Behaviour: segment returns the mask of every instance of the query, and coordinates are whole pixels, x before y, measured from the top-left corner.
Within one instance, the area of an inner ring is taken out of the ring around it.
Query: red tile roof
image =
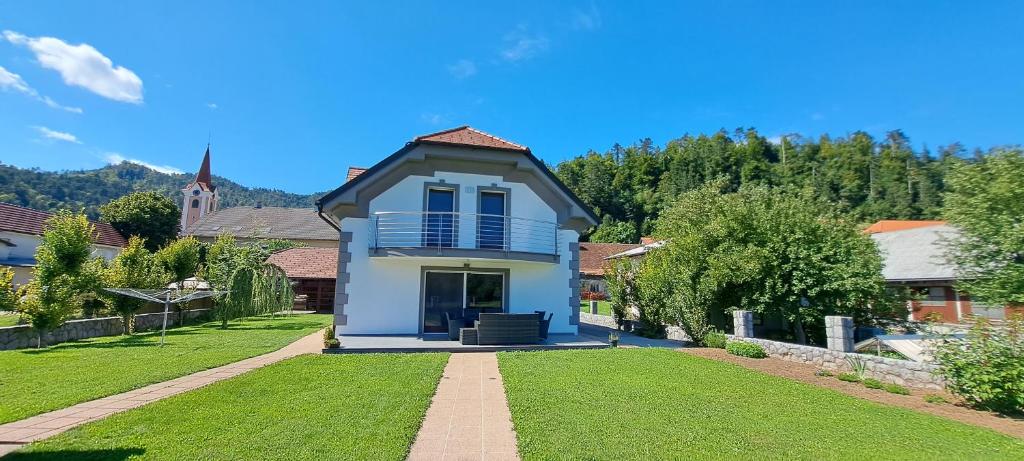
[[[6,203],[0,203],[0,231],[5,231],[33,235],[42,235],[47,221],[54,214],[47,212],[18,206]],[[108,223],[92,222],[96,228],[95,244],[117,247],[124,247],[127,243],[126,239]]]
[[[290,279],[336,279],[338,250],[337,248],[306,247],[284,250],[274,253],[268,257],[267,262],[280,267]]]
[[[867,234],[871,234],[896,231],[925,227],[944,225],[948,223],[946,221],[938,220],[881,220],[866,228],[863,232]]]
[[[367,168],[355,167],[349,167],[347,173],[347,177],[346,182],[353,180],[367,170]]]
[[[414,139],[414,142],[432,143],[452,145],[460,145],[476,147],[492,148],[521,151],[528,151],[528,148],[522,145],[514,143],[478,130],[468,126],[463,126],[420,136]]]
[[[640,247],[640,244],[599,243],[580,242],[580,273],[586,275],[603,276],[608,263],[604,258],[618,253]]]

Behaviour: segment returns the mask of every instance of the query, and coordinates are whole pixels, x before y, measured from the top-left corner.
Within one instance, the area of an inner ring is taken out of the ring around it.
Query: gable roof
[[[615,254],[634,249],[640,247],[640,244],[600,243],[580,242],[580,265],[579,269],[581,274],[596,276],[603,276],[608,263],[605,259]]]
[[[522,145],[511,142],[498,137],[478,130],[468,126],[458,127],[416,137],[413,142],[430,143],[448,145],[457,145],[523,151],[528,151],[528,148]]]
[[[320,248],[304,247],[284,250],[273,253],[268,257],[267,262],[281,268],[288,278],[295,279],[299,278],[318,279],[337,279],[337,266],[338,250],[334,248]]]
[[[887,232],[880,232],[871,235],[883,257],[883,277],[888,281],[956,280],[956,266],[947,258],[943,240],[956,237],[958,233],[956,228],[946,225],[938,225]]]
[[[347,173],[346,182],[350,181],[354,179],[363,173],[367,170],[367,168],[355,167],[349,167]]]
[[[946,224],[946,221],[936,220],[880,220],[862,231],[867,234],[905,230],[909,229],[942,225]]]
[[[573,211],[573,218],[581,218],[590,226],[596,226],[600,221],[590,208],[584,203],[563,183],[554,174],[545,164],[533,155],[529,148],[502,139],[467,126],[456,128],[419,136],[394,153],[320,198],[316,201],[317,211],[322,215],[324,211],[330,211],[329,207],[337,206],[333,202],[351,191],[357,192],[365,185],[371,183],[374,176],[387,170],[420,145],[435,145],[464,147],[472,149],[485,149],[491,151],[522,155],[528,160],[530,167],[524,169],[535,169],[545,179],[579,211]],[[354,204],[356,200],[349,194],[344,205]]]
[[[229,234],[239,238],[257,237],[302,240],[338,240],[339,236],[336,230],[320,219],[315,210],[303,208],[267,207],[232,207],[208,213],[186,228],[182,234],[206,237],[216,237],[222,234]]]
[[[55,214],[47,212],[6,203],[0,203],[0,231],[5,231],[33,235],[42,235],[45,229],[46,221]],[[108,223],[90,221],[95,227],[95,244],[116,247],[124,247],[127,243],[126,239]]]

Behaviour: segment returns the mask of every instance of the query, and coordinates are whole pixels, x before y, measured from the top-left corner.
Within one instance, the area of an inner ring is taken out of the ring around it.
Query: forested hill
[[[47,211],[54,211],[65,208],[84,210],[92,218],[98,217],[98,208],[109,201],[135,191],[158,191],[172,198],[180,205],[181,189],[193,179],[193,174],[164,174],[136,164],[126,162],[93,170],[54,172],[18,168],[0,163],[0,201]],[[312,207],[320,193],[307,195],[295,194],[273,189],[245,187],[222,177],[214,176],[213,181],[219,190],[221,208],[260,203],[267,206]]]
[[[953,164],[971,160],[959,143],[939,148],[936,152],[912,149],[909,138],[899,131],[890,132],[882,139],[874,139],[864,132],[856,132],[846,137],[810,139],[792,135],[770,141],[752,129],[731,132],[721,131],[712,135],[684,136],[661,148],[646,140],[627,147],[617,145],[605,153],[592,152],[557,164],[556,174],[604,220],[601,227],[589,237],[591,241],[618,242],[636,242],[641,235],[649,235],[660,212],[680,194],[720,177],[726,178],[729,187],[734,190],[744,184],[785,185],[813,188],[817,196],[836,204],[854,219],[866,223],[882,219],[927,219],[939,217],[945,176]]]

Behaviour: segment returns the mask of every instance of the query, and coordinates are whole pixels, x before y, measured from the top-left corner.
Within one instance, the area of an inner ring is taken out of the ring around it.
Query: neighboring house
[[[338,236],[336,230],[322,220],[313,208],[264,207],[260,205],[218,209],[219,198],[216,186],[212,184],[210,161],[210,151],[208,145],[200,168],[194,180],[182,189],[183,196],[181,224],[182,235],[191,235],[204,242],[211,242],[223,234],[228,234],[243,242],[262,239],[287,239],[313,247],[338,248]]]
[[[306,295],[306,308],[320,312],[332,312],[334,307],[335,284],[337,273],[338,250],[334,248],[325,248],[307,247],[289,249],[276,252],[270,255],[267,262],[281,268],[292,282],[296,295]]]
[[[641,247],[642,244],[598,243],[580,242],[580,274],[581,290],[585,292],[599,293],[607,296],[607,282],[605,276],[605,271],[610,263],[607,259],[610,256],[626,251]]]
[[[1024,310],[1001,306],[991,306],[972,302],[968,294],[956,290],[957,274],[956,266],[947,258],[945,242],[957,236],[958,231],[943,221],[880,221],[865,230],[877,244],[884,259],[883,276],[890,285],[908,287],[918,295],[920,299],[909,303],[911,320],[925,320],[929,315],[938,316],[945,322],[956,323],[966,320],[971,316],[995,319],[1004,319],[1016,311]]]
[[[666,245],[664,240],[656,241],[646,237],[642,239],[642,245],[608,256],[604,259],[611,260],[626,258],[640,258],[648,252]]]
[[[338,334],[403,335],[447,332],[446,314],[460,315],[481,312],[531,313],[538,309],[554,314],[549,332],[578,334],[579,306],[579,234],[597,224],[597,218],[528,148],[465,126],[416,138],[388,157],[317,201],[322,216],[339,230],[340,241],[334,311]]]
[[[46,222],[53,214],[48,212],[27,208],[0,202],[0,266],[8,266],[14,269],[14,286],[21,286],[32,279],[32,269],[36,266],[35,253],[40,243]],[[93,222],[96,232],[93,248],[93,256],[98,256],[109,260],[115,257],[127,243],[125,238],[108,223]]]

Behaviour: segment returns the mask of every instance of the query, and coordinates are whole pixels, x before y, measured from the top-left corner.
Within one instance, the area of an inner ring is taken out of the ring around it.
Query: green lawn
[[[601,300],[603,301],[598,301],[598,314],[601,315],[612,316],[611,301]],[[581,312],[590,313],[590,308],[589,301],[585,300],[581,302]]]
[[[374,354],[352,355],[301,356],[78,428],[56,437],[27,447],[3,460],[38,460],[149,459],[172,460],[227,459],[263,460],[340,459],[404,459],[424,416],[447,360],[447,354]]]
[[[5,327],[17,325],[20,317],[18,314],[11,314],[5,313],[0,315],[0,327]]]
[[[251,319],[241,323],[233,322],[227,330],[221,330],[217,322],[168,330],[166,346],[159,347],[159,331],[142,333],[131,336],[102,337],[61,344],[41,349],[26,349],[0,352],[0,423],[8,422],[82,402],[126,391],[276,350],[330,323],[330,315],[307,314],[287,317]]]
[[[611,349],[590,351],[499,353],[499,362],[523,459],[977,459],[1024,459],[1024,442],[995,432],[925,414],[857,399],[837,392],[674,351],[659,349]]]

